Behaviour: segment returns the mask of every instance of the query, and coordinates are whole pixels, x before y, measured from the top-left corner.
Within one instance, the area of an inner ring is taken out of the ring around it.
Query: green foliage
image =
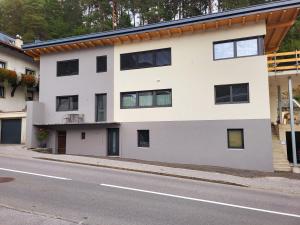
[[[49,131],[45,129],[39,128],[36,134],[36,136],[38,141],[42,142],[46,140],[47,140],[47,139],[49,135]]]
[[[299,17],[295,24],[290,30],[287,35],[281,46],[280,51],[287,51],[300,50],[300,19]]]
[[[0,31],[1,31],[13,36],[20,34],[23,38],[25,42],[31,42],[38,39],[43,40],[83,34],[94,32],[100,32],[114,29],[112,25],[113,9],[113,0],[0,0]],[[266,3],[275,0],[115,0],[116,4],[117,28],[121,28],[144,25],[163,21],[167,21],[206,14],[215,10],[222,11],[254,5]],[[282,45],[281,50],[284,51],[294,50],[295,48],[300,49],[300,23],[298,18],[298,21],[288,34]]]

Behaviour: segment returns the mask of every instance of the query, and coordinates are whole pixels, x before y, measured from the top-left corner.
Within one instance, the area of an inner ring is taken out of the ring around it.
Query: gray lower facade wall
[[[272,158],[272,149],[271,126],[269,119],[260,119],[256,120],[229,120],[207,121],[186,121],[154,122],[125,122],[120,124],[120,157],[124,158],[173,163],[204,165],[208,165],[250,170],[273,171]],[[66,154],[79,155],[102,156],[107,156],[107,128],[65,128],[62,126],[59,130],[66,130]],[[244,129],[244,149],[228,149],[227,134],[227,129],[234,129],[239,128]],[[137,130],[145,130],[150,130],[150,147],[146,148],[137,147]],[[57,129],[52,129],[48,141],[48,147],[53,148],[53,153],[57,153]],[[85,140],[81,139],[81,132],[85,132]]]
[[[256,120],[229,120],[207,121],[188,121],[166,122],[142,122],[122,123],[120,127],[120,141],[121,157],[126,158],[175,163],[205,165],[209,165],[243,169],[267,171],[273,171],[272,158],[271,125],[269,119],[258,119]],[[240,128],[244,129],[244,139],[245,149],[228,149],[227,138],[227,129],[232,128]],[[145,148],[137,147],[137,129],[149,129],[150,135],[150,148]]]
[[[67,130],[66,141],[66,154],[78,155],[99,156],[106,156],[107,154],[107,133],[105,128],[97,128],[93,129],[89,128],[91,129],[77,129]],[[85,139],[81,139],[81,133],[85,131]]]

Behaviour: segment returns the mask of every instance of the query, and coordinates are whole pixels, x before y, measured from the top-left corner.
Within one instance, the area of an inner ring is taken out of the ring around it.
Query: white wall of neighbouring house
[[[10,49],[2,46],[0,46],[0,61],[5,62],[7,69],[16,71],[18,74],[25,73],[26,68],[36,71],[36,74],[39,74],[39,66],[37,62],[34,62],[32,58],[26,55],[15,50]],[[26,90],[23,86],[18,87],[12,98],[11,93],[11,85],[6,82],[1,83],[5,88],[5,97],[0,99],[0,112],[9,112],[24,111],[26,107]]]

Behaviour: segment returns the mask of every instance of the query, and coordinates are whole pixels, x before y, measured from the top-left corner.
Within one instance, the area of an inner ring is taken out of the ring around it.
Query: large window
[[[171,48],[164,48],[166,49],[162,49],[147,51],[138,52],[122,54],[120,55],[121,61],[120,66],[121,64],[121,70],[125,70],[136,69],[154,67],[171,65]]]
[[[243,129],[228,129],[227,132],[228,148],[239,149],[244,149],[244,133]]]
[[[57,96],[56,99],[56,110],[59,111],[73,111],[78,110],[78,95],[75,95],[71,96]]]
[[[0,85],[0,98],[5,98],[5,89],[3,85]]]
[[[224,41],[216,42],[213,44],[214,56],[214,60],[242,57],[249,56],[262,55],[263,53],[264,46],[263,41],[263,37],[254,37],[250,38],[239,39]]]
[[[0,68],[4,68],[2,69],[6,68],[6,63],[2,61],[0,61]]]
[[[107,104],[106,99],[107,99],[106,94],[96,94],[96,120],[97,122],[102,121],[106,121],[106,107],[107,109],[106,104]]]
[[[107,57],[106,55],[104,56],[98,56],[97,59],[97,73],[103,72],[107,72]]]
[[[139,130],[137,131],[138,141],[138,147],[150,147],[150,143],[149,130]]]
[[[216,85],[215,88],[215,102],[216,104],[220,104],[241,103],[248,103],[249,101],[249,84],[247,83],[242,83],[244,84],[240,84],[220,85]]]
[[[128,108],[136,108],[157,107],[171,107],[172,105],[172,92],[171,88],[166,90],[153,90],[147,91],[131,92],[121,93],[121,108],[125,109]]]
[[[59,61],[57,63],[57,76],[65,76],[74,75],[78,75],[79,71],[79,60],[77,59],[73,59],[75,60]]]

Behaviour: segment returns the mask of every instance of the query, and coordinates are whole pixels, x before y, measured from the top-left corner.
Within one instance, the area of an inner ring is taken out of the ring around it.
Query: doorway
[[[66,131],[58,131],[57,134],[58,143],[57,146],[57,153],[60,154],[66,154]]]
[[[119,128],[108,128],[107,131],[108,139],[107,137],[108,145],[107,143],[108,150],[107,155],[110,156],[119,156]]]

